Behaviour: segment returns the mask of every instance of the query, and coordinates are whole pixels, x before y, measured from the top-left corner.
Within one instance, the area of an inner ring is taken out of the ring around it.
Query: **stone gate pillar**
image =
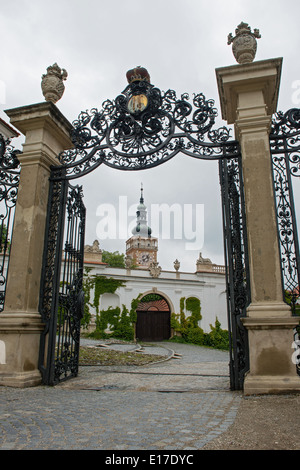
[[[245,379],[244,386],[244,394],[274,393],[300,390],[300,378],[296,372],[296,367],[292,360],[293,328],[299,323],[291,314],[290,309],[283,300],[279,246],[277,229],[269,139],[269,132],[272,116],[276,110],[282,63],[283,59],[279,58],[219,68],[216,72],[223,119],[229,124],[234,124],[236,137],[241,147],[249,257],[251,302],[247,310],[247,315],[243,323],[248,330],[250,357],[250,370]]]
[[[4,310],[0,315],[0,342],[4,349],[0,366],[0,385],[22,387],[37,385],[41,382],[41,375],[38,369],[40,335],[43,330],[39,308],[40,283],[44,242],[45,224],[47,212],[50,166],[59,164],[57,156],[61,151],[73,147],[69,137],[71,125],[51,101],[8,110],[6,112],[13,126],[26,136],[22,154],[18,157],[21,164],[21,170],[18,197],[16,207],[5,301]]]

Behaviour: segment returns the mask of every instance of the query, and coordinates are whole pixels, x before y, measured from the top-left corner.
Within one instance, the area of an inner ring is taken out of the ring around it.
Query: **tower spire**
[[[136,213],[136,224],[132,231],[132,237],[127,240],[126,245],[126,256],[134,260],[134,264],[140,269],[148,269],[152,262],[157,262],[158,240],[151,236],[152,231],[147,222],[147,208],[144,202],[143,185],[141,182],[140,193],[140,198]]]
[[[144,203],[143,189],[143,185],[141,182],[141,192],[139,205],[137,207],[137,222],[135,227],[132,231],[132,234],[144,237],[151,237],[151,232],[152,232],[150,227],[148,227],[147,220],[147,209]]]

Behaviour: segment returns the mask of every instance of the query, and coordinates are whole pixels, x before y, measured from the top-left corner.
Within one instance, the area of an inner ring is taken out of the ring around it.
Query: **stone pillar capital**
[[[6,110],[5,111],[10,119],[11,124],[23,134],[27,137],[23,148],[23,154],[18,157],[23,166],[29,164],[38,162],[43,163],[48,167],[59,164],[57,157],[60,152],[73,147],[70,135],[72,129],[72,125],[52,102],[44,102]]]
[[[241,140],[246,134],[248,138],[251,138],[251,135],[256,139],[259,134],[268,135],[269,133],[272,117],[273,116],[267,115],[263,115],[259,116],[251,116],[239,118],[235,122],[235,132],[237,140]],[[239,110],[236,115],[239,116]]]
[[[216,69],[216,73],[222,117],[229,124],[235,123],[238,118],[248,117],[260,115],[271,115],[276,111],[281,73],[282,63],[282,58],[276,58],[240,65],[235,65]]]

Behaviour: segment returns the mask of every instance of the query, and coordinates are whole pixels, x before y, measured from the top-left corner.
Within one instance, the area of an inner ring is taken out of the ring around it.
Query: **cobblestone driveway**
[[[186,345],[170,345],[166,343],[146,348],[145,352],[164,354],[169,358],[171,347],[178,355],[163,362],[141,367],[81,367],[77,378],[54,387],[43,386],[26,389],[0,387],[0,449],[71,450],[91,449],[96,450],[197,450],[224,432],[234,421],[241,399],[241,394],[229,391],[228,360],[228,353]]]

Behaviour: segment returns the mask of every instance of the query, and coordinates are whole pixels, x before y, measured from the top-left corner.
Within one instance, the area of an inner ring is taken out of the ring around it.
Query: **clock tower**
[[[126,245],[126,257],[131,258],[133,265],[140,269],[148,269],[151,263],[157,262],[158,239],[151,236],[151,229],[147,223],[147,209],[144,203],[143,188],[141,185],[141,193],[140,202],[137,208],[136,216],[137,215],[136,225],[132,231],[132,237],[127,240]]]

